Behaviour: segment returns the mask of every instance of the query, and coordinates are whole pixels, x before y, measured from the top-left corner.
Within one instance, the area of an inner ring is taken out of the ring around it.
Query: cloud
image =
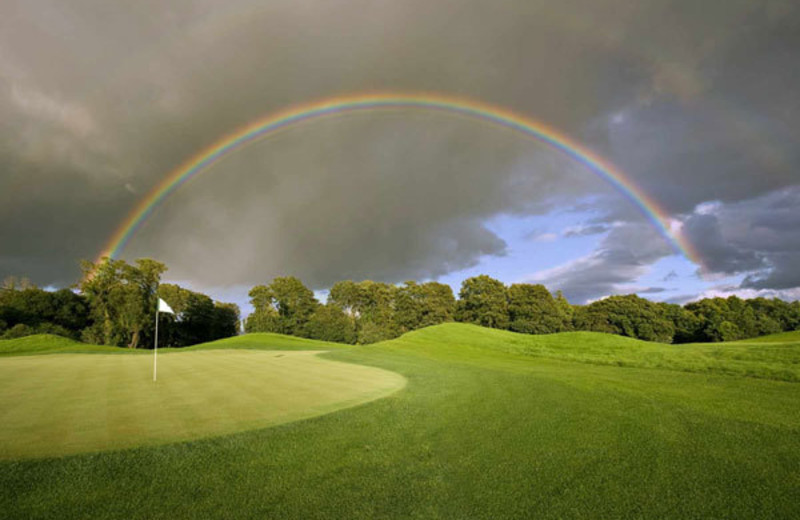
[[[631,284],[648,271],[650,266],[656,261],[673,253],[667,241],[646,224],[626,224],[614,228],[603,240],[598,248],[588,255],[569,262],[563,265],[533,274],[526,281],[545,284],[550,290],[561,290],[572,303],[582,303],[620,292],[646,292],[648,288],[637,290],[631,288]]]
[[[727,285],[719,285],[703,291],[699,294],[687,294],[676,296],[666,301],[669,303],[677,303],[682,305],[691,302],[707,298],[713,298],[717,297],[726,298],[734,296],[744,299],[761,298],[765,298],[769,299],[776,298],[786,301],[793,301],[800,300],[800,287],[794,287],[790,289],[774,290],[776,289],[765,289],[743,288],[737,285],[725,284]]]
[[[747,284],[776,286],[794,283],[792,236],[791,199],[778,218],[771,218],[767,202],[780,203],[774,194],[798,185],[800,116],[796,2],[736,5],[726,1],[704,2],[702,11],[676,9],[672,2],[580,1],[576,4],[509,2],[500,7],[470,0],[457,6],[418,1],[391,3],[281,1],[277,2],[146,1],[108,7],[107,1],[79,0],[0,5],[0,274],[28,274],[39,284],[66,284],[78,279],[77,258],[93,258],[143,195],[186,159],[254,118],[321,97],[376,90],[441,92],[484,100],[537,119],[574,137],[618,166],[626,178],[685,224],[715,271],[750,273]],[[582,209],[600,216],[563,236],[608,233],[600,250],[552,274],[578,299],[620,289],[665,253],[635,206],[583,166],[514,133],[447,115],[391,111],[328,119],[295,127],[227,158],[178,191],[152,217],[125,251],[126,257],[153,256],[168,262],[172,276],[218,287],[258,284],[278,274],[297,274],[317,289],[343,278],[434,277],[476,264],[482,258],[507,254],[508,245],[485,225],[498,214],[525,215]],[[705,215],[694,207],[716,200],[720,206]]]
[[[688,217],[684,225],[684,231],[699,252],[708,271],[717,275],[745,274],[741,287],[745,289],[770,289],[781,290],[800,286],[800,214],[797,210],[800,205],[800,186],[777,190],[763,195],[732,203],[717,203],[712,211],[700,211]]]
[[[536,242],[553,242],[559,239],[559,234],[544,231],[540,230],[533,230],[525,235],[525,239]]]
[[[676,271],[672,270],[667,274],[662,279],[663,282],[667,282],[675,280],[679,278],[679,277]]]
[[[594,235],[603,233],[609,230],[612,226],[605,224],[592,224],[588,225],[585,225],[570,227],[563,231],[562,235],[566,238],[586,236]]]

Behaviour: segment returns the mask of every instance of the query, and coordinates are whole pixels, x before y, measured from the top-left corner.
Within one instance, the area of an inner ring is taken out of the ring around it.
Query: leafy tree
[[[317,307],[306,325],[305,336],[312,339],[351,344],[355,343],[357,338],[354,320],[339,307],[330,303]]]
[[[574,329],[573,323],[575,310],[560,290],[557,290],[555,298],[555,303],[564,321],[564,326],[563,331],[570,331]]]
[[[393,338],[401,333],[395,321],[395,302],[397,288],[386,283],[367,280],[357,282],[349,281],[336,282],[330,291],[328,298],[329,303],[339,308],[354,320],[358,343],[366,344]]]
[[[63,289],[51,292],[43,290],[29,284],[7,283],[10,288],[0,289],[0,319],[5,325],[2,329],[8,328],[20,324],[29,326],[26,328],[16,328],[17,331],[27,330],[33,333],[42,333],[46,329],[48,333],[54,333],[75,339],[80,338],[80,331],[88,325],[89,317],[87,304],[85,298],[67,289]]]
[[[675,331],[674,323],[666,317],[662,308],[652,302],[635,295],[625,295],[623,296],[612,296],[592,303],[577,310],[574,319],[576,329],[617,334],[649,341],[655,341],[667,343],[671,342]]]
[[[336,282],[331,288],[328,295],[328,302],[333,304],[341,309],[353,319],[357,319],[360,315],[359,311],[361,308],[363,299],[361,285],[351,280]]]
[[[80,285],[81,292],[87,299],[94,324],[84,331],[84,339],[102,344],[124,346],[135,348],[144,343],[143,338],[152,336],[153,318],[156,307],[156,292],[161,274],[167,269],[163,263],[148,259],[138,259],[133,266],[121,260],[114,260],[106,257],[96,264],[89,262],[83,262],[84,277]]]
[[[677,304],[657,303],[666,319],[671,321],[674,328],[673,343],[686,343],[698,341],[703,327],[702,321],[693,313]]]
[[[360,299],[356,309],[358,314],[357,325],[358,343],[363,344],[369,344],[394,338],[401,334],[394,323],[394,305],[396,288],[390,284],[366,280],[358,283]]]
[[[175,312],[175,316],[168,314],[160,314],[159,345],[181,347],[215,340],[236,335],[239,330],[239,309],[237,305],[230,303],[215,302],[209,296],[183,288],[173,284],[162,284],[159,288],[159,296],[166,301]]]
[[[254,308],[254,312],[248,321],[247,330],[257,332],[275,332],[286,334],[302,336],[305,331],[305,327],[319,304],[311,290],[304,286],[302,282],[295,277],[277,277],[267,286],[256,286],[250,292],[251,302]]]
[[[402,333],[424,327],[446,322],[453,320],[455,309],[455,298],[449,285],[436,282],[430,282],[419,284],[413,281],[407,281],[404,286],[397,288],[395,292],[395,305],[394,318],[398,333]]]
[[[455,320],[500,329],[507,329],[509,325],[509,318],[506,286],[503,283],[486,275],[482,275],[470,278],[463,281],[459,295],[459,300]]]
[[[212,330],[213,339],[220,339],[237,335],[240,331],[240,318],[241,314],[238,305],[233,303],[215,302],[214,307],[214,320]]]
[[[565,331],[571,329],[571,306],[568,313],[562,303],[556,301],[551,294],[543,285],[519,284],[512,284],[508,290],[508,297],[509,329],[516,332],[532,334],[545,334]]]

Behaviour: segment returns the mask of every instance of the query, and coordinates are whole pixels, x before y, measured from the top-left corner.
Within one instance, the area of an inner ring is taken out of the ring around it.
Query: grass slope
[[[544,335],[528,335],[462,324],[445,324],[412,332],[395,341],[408,346],[435,344],[445,347],[461,348],[466,357],[474,350],[480,351],[491,350],[501,352],[587,363],[627,367],[654,368],[704,373],[717,373],[789,381],[800,381],[800,333],[796,332],[766,337],[760,341],[732,342],[726,343],[669,345],[649,342],[608,334],[589,332],[574,332]]]
[[[717,374],[570,362],[527,353],[519,345],[503,346],[492,333],[478,340],[474,328],[459,325],[433,328],[377,345],[327,352],[325,358],[384,368],[401,374],[409,381],[404,389],[385,398],[339,412],[269,428],[205,440],[63,458],[0,462],[0,510],[9,518],[675,518],[800,518],[800,384]]]
[[[122,349],[118,347],[94,345],[83,343],[57,335],[41,334],[16,339],[0,340],[0,356],[13,356],[37,354],[68,353],[117,353],[132,352],[128,349]]]
[[[338,343],[320,341],[272,333],[252,333],[244,335],[232,337],[179,349],[169,349],[176,351],[208,350],[215,349],[241,349],[272,350],[329,350],[353,348],[349,345]]]

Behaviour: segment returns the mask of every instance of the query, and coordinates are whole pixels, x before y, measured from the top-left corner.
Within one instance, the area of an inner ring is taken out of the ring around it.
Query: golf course
[[[452,323],[421,329],[382,343],[353,347],[272,334],[250,334],[187,348],[158,351],[158,381],[152,381],[152,353],[89,345],[47,335],[0,341],[0,510],[5,518],[800,518],[800,332],[729,343],[664,345],[593,332],[528,335]]]

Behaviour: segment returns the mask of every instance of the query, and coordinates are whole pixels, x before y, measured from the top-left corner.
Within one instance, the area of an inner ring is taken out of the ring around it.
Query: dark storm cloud
[[[695,246],[703,261],[705,268],[714,273],[734,274],[757,269],[764,265],[762,258],[755,251],[742,249],[723,236],[718,217],[712,214],[697,214],[691,216],[684,224],[683,232]]]
[[[755,269],[748,284],[792,284],[791,249],[764,252],[795,232],[775,221],[766,226],[775,237],[741,245],[729,229],[731,218],[692,214],[697,205],[714,199],[730,205],[798,185],[800,113],[797,55],[800,19],[796,2],[594,2],[371,2],[354,0],[338,2],[134,2],[13,2],[0,5],[0,119],[0,274],[29,274],[39,283],[63,283],[77,278],[76,258],[92,258],[140,197],[187,157],[252,119],[296,103],[354,91],[394,90],[439,91],[482,99],[536,117],[575,136],[619,165],[628,177],[711,245],[699,244],[719,271]],[[451,117],[394,114],[355,116],[308,125],[263,142],[219,164],[175,195],[132,242],[126,256],[155,256],[169,262],[172,274],[221,286],[262,282],[277,274],[296,273],[318,288],[338,279],[368,277],[397,281],[407,277],[433,277],[475,264],[483,255],[505,255],[506,244],[483,224],[497,213],[540,214],[578,198],[594,201],[589,209],[604,215],[583,229],[597,231],[619,220],[598,251],[559,275],[575,296],[590,298],[622,287],[664,254],[627,241],[643,220],[633,206],[577,165],[515,136]],[[767,210],[749,213],[765,221]]]
[[[714,273],[746,274],[740,287],[746,289],[769,289],[782,290],[800,286],[800,217],[800,186],[782,189],[757,197],[733,203],[711,203],[699,208],[700,213],[691,215],[685,224],[685,230],[703,258],[708,270]]]

